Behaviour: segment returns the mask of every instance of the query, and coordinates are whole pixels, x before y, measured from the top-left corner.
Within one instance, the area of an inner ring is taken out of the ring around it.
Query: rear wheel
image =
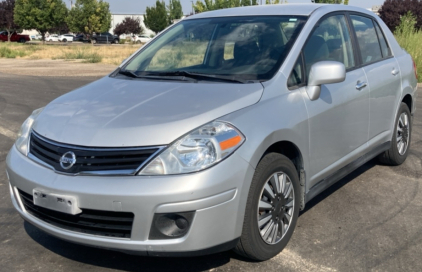
[[[64,39],[61,41],[66,42],[67,42],[67,39]]]
[[[293,234],[296,224],[299,212],[299,196],[300,188],[298,174],[296,169],[292,162],[286,157],[277,153],[269,153],[261,160],[256,169],[251,185],[247,203],[242,233],[239,243],[234,250],[239,254],[251,259],[261,261],[267,260],[279,254],[285,247]]]
[[[396,118],[395,126],[390,149],[386,151],[379,156],[379,161],[384,164],[397,166],[402,164],[406,159],[408,155],[411,141],[412,122],[410,110],[406,103],[401,103],[398,114]]]
[[[21,43],[25,43],[27,41],[23,38],[22,38],[18,41]]]
[[[96,44],[97,42],[96,38],[95,40],[94,38],[92,41],[93,44]]]

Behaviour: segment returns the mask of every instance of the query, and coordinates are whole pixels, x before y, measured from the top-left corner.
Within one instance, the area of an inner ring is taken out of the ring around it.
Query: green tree
[[[287,0],[266,0],[266,4],[283,4],[287,3]]]
[[[205,5],[202,1],[198,0],[197,0],[196,4],[193,4],[193,6],[195,13],[201,13],[207,11],[207,9]]]
[[[65,19],[68,13],[68,10],[65,4],[62,0],[16,0],[14,12],[14,22],[24,29],[34,29],[38,31],[42,36],[44,42],[45,34],[50,30],[60,26],[65,23]]]
[[[174,20],[181,19],[183,15],[182,5],[181,4],[179,0],[170,0],[168,7],[167,5],[168,13],[169,24],[173,23]]]
[[[194,7],[195,13],[199,13],[207,11],[217,10],[220,9],[237,7],[244,6],[258,5],[258,0],[201,0],[197,0],[197,1],[194,5]]]
[[[157,0],[155,6],[146,8],[146,13],[144,19],[145,26],[155,32],[158,33],[164,30],[169,24],[168,16],[166,8],[164,1],[160,2],[161,1]]]
[[[109,7],[109,3],[102,0],[76,0],[75,4],[70,11],[68,16],[66,20],[70,30],[76,33],[83,33],[87,35],[91,35],[94,33],[108,32],[111,27],[111,15]]]
[[[251,6],[251,0],[242,0],[241,2],[241,6]]]

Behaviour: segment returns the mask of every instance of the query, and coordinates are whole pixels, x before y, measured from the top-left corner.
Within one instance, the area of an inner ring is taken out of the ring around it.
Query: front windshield
[[[174,72],[198,73],[203,75],[224,76],[235,77],[244,80],[268,80],[276,73],[293,45],[306,20],[304,16],[250,16],[246,17],[229,17],[185,20],[172,27],[145,47],[121,69],[139,75],[168,75]]]

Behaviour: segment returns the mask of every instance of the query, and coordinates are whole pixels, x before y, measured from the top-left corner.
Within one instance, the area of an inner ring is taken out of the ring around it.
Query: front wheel
[[[119,42],[119,40],[115,39],[114,42],[116,44],[120,43]]]
[[[279,254],[285,247],[289,241],[294,231],[296,224],[299,212],[300,187],[298,174],[296,169],[292,162],[286,157],[277,153],[269,153],[261,160],[256,169],[251,185],[247,201],[242,233],[239,243],[234,250],[239,254],[251,259],[261,261],[267,260]]]
[[[390,149],[386,151],[379,156],[379,161],[384,164],[391,165],[395,166],[400,165],[405,161],[408,155],[411,141],[412,123],[410,110],[406,103],[401,103],[398,114],[397,115]]]

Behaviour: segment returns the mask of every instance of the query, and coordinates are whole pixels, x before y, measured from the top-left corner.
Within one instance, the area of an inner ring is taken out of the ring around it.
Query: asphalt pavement
[[[12,206],[5,169],[5,161],[8,151],[12,146],[20,125],[33,110],[46,105],[50,101],[63,94],[97,79],[90,77],[35,77],[0,74],[0,271],[204,271],[380,271],[420,271],[422,267],[422,170],[422,96],[417,103],[418,109],[414,121],[410,154],[407,160],[402,166],[394,167],[379,165],[374,161],[367,163],[313,200],[301,214],[293,237],[287,247],[281,254],[266,262],[250,262],[239,257],[231,251],[207,256],[191,258],[157,258],[136,256],[73,244],[53,237],[24,222]]]

